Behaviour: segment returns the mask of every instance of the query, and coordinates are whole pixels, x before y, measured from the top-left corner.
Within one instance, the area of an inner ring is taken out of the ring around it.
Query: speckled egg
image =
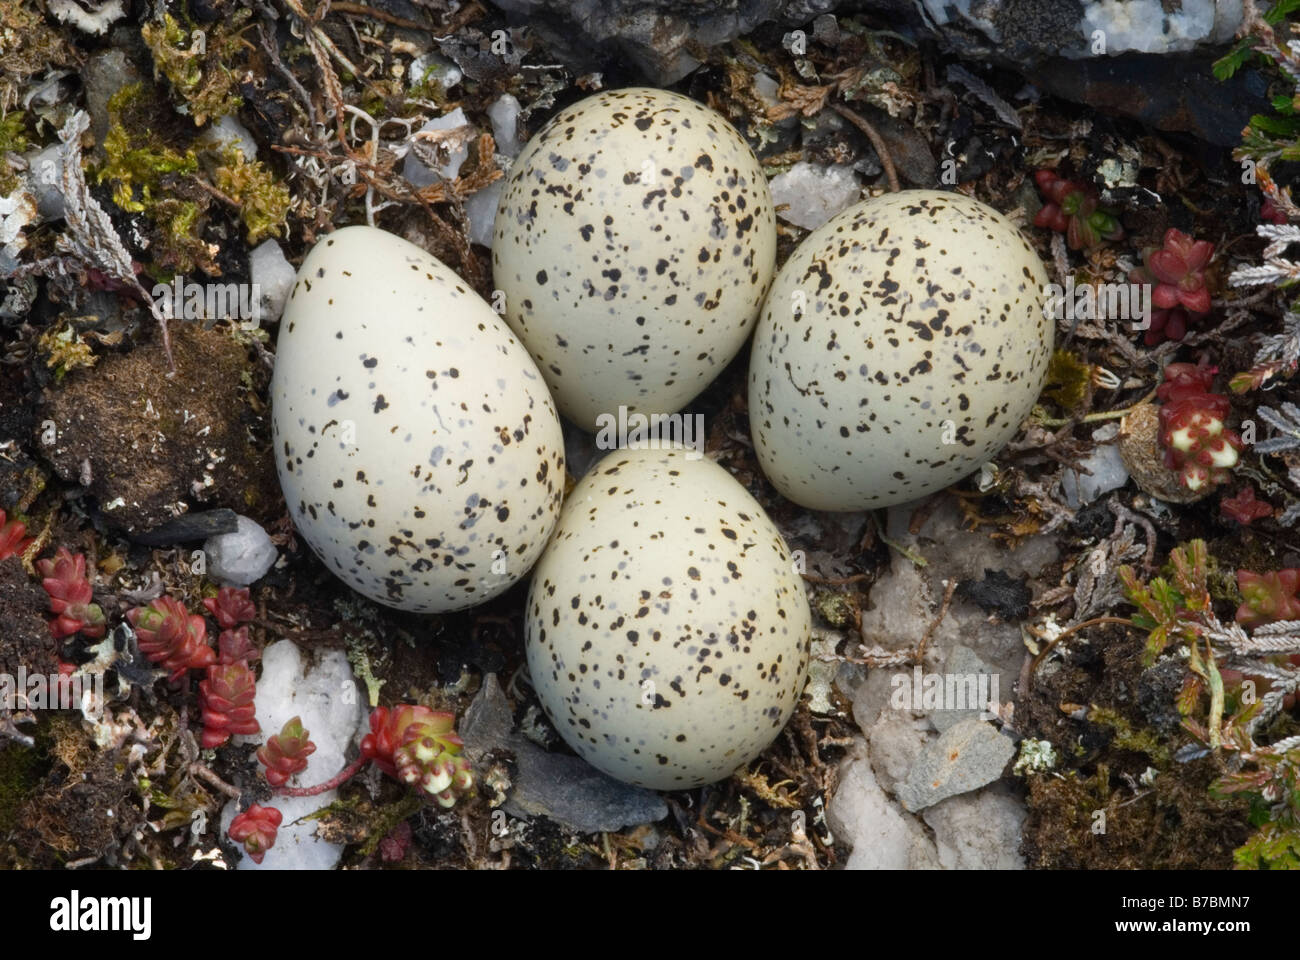
[[[564,479],[563,442],[557,412],[535,364],[496,313],[452,270],[413,244],[373,227],[347,227],[322,238],[303,260],[281,320],[272,386],[274,447],[281,486],[296,528],[333,573],[364,595],[383,604],[419,613],[467,608],[493,597],[527,573],[541,553],[559,515]]]
[[[616,415],[619,406],[647,414],[677,412],[702,391],[738,352],[752,328],[774,271],[776,238],[772,199],[761,166],[744,139],[720,114],[693,100],[661,89],[633,88],[600,93],[560,112],[530,140],[512,168],[498,208],[493,246],[494,283],[505,294],[505,317],[538,363],[563,413],[581,427],[594,431],[600,413]]]
[[[1053,348],[1054,326],[1042,310],[1047,276],[1039,257],[1012,223],[987,205],[957,193],[919,190],[891,194],[851,207],[809,234],[779,272],[757,326],[750,361],[748,407],[752,437],[763,471],[784,496],[808,508],[832,511],[862,510],[913,500],[965,478],[998,453],[1013,436],[1039,395]]]
[[[719,465],[678,449],[616,450],[597,463],[569,495],[554,536],[533,574],[526,615],[526,648],[531,679],[546,713],[569,745],[595,767],[622,781],[658,789],[683,789],[723,779],[759,754],[778,734],[794,710],[806,680],[811,623],[804,589],[785,542],[757,502]]]

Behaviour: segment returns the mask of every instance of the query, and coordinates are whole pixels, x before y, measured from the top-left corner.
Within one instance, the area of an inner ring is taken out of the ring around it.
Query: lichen
[[[1057,763],[1055,751],[1050,741],[1027,738],[1021,741],[1019,756],[1013,767],[1013,774],[1023,776],[1033,773],[1039,773],[1053,769]]]

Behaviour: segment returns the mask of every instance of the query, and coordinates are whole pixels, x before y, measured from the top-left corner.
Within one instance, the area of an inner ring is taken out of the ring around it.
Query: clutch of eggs
[[[544,709],[566,742],[593,766],[624,782],[660,789],[683,789],[724,779],[767,747],[789,720],[803,689],[807,675],[811,617],[801,577],[779,532],[758,503],[721,466],[681,448],[615,450],[599,461],[569,494],[552,540],[534,571],[525,616],[528,673]]]
[[[1040,394],[1053,347],[1054,323],[1042,309],[1047,275],[1040,259],[1014,225],[991,207],[957,193],[913,189],[868,200],[840,213],[804,239],[777,275],[756,329],[750,358],[748,409],[755,450],[765,474],[785,497],[808,508],[831,511],[857,511],[913,500],[943,488],[979,469],[1009,442]]]
[[[616,415],[620,405],[639,413],[675,413],[697,396],[740,350],[752,329],[775,268],[776,232],[772,201],[762,167],[744,139],[720,114],[693,100],[661,89],[631,88],[600,93],[561,111],[531,139],[513,165],[498,208],[493,246],[494,283],[505,294],[505,317],[536,360],[562,413],[590,432],[601,414]]]
[[[369,599],[405,610],[428,613],[464,609],[501,593],[531,569],[558,518],[564,483],[563,442],[557,412],[535,364],[496,313],[450,269],[415,245],[374,227],[343,227],[319,241],[304,259],[281,320],[271,392],[274,447],[280,483],[295,527],[333,573]]]

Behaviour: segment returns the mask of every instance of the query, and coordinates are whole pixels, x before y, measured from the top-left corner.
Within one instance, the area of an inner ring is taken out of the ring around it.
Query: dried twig
[[[863,117],[842,103],[831,102],[831,107],[861,130],[870,140],[879,158],[884,169],[892,192],[898,192],[902,189],[889,149],[876,128]]]

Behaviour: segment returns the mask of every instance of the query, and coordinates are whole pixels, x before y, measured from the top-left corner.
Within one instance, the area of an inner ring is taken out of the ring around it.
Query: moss
[[[28,149],[30,142],[27,136],[27,125],[26,116],[23,111],[11,111],[0,118],[0,153],[13,152],[21,153]]]
[[[94,366],[97,359],[90,347],[78,334],[72,322],[62,322],[52,326],[43,333],[37,343],[37,350],[46,356],[46,365],[54,371],[56,380],[61,380],[70,370]]]
[[[36,747],[26,748],[12,741],[0,747],[0,835],[6,835],[14,826],[19,811],[25,802],[37,789],[49,767],[49,760],[38,736]]]
[[[1088,718],[1090,722],[1104,726],[1114,731],[1112,746],[1118,749],[1142,753],[1149,757],[1160,769],[1168,767],[1170,757],[1168,748],[1162,744],[1154,731],[1148,729],[1134,730],[1128,720],[1116,711],[1108,708],[1094,707],[1089,711]]]
[[[1050,359],[1045,388],[1041,394],[1053,401],[1067,413],[1073,413],[1085,402],[1088,396],[1091,373],[1091,367],[1072,352],[1065,350],[1056,350]]]
[[[813,593],[812,604],[817,613],[824,621],[833,626],[842,627],[853,618],[853,605],[844,595],[826,590],[818,590]]]
[[[154,201],[154,194],[160,190],[165,175],[192,174],[198,170],[198,159],[192,148],[180,153],[164,143],[161,137],[146,127],[133,133],[123,120],[144,94],[143,83],[125,86],[110,98],[107,105],[110,125],[104,144],[106,160],[95,176],[98,183],[111,182],[113,201],[122,209],[129,212],[146,212]]]
[[[277,180],[272,171],[262,161],[248,161],[237,148],[230,146],[223,149],[221,165],[214,172],[217,187],[240,206],[241,216],[247,231],[248,244],[255,245],[267,236],[279,236],[288,214],[290,203],[290,194],[287,186]]]
[[[190,29],[165,12],[162,19],[145,24],[141,29],[142,36],[153,55],[157,73],[165,77],[173,88],[185,101],[196,125],[234,113],[243,102],[238,94],[235,64],[236,57],[247,45],[241,34],[251,16],[251,9],[238,10],[226,20],[201,29]]]
[[[67,45],[62,34],[48,23],[36,3],[29,0],[0,0],[0,105],[9,106],[17,101],[29,78],[45,72],[52,67],[69,66],[77,62],[78,56],[75,50]]]

